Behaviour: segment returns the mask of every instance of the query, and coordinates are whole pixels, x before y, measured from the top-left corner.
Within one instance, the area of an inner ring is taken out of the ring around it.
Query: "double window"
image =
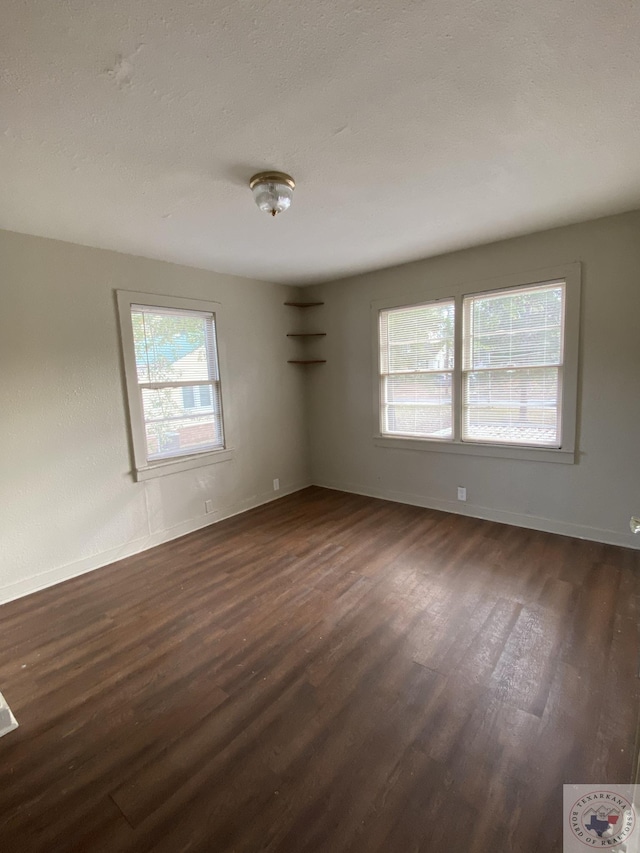
[[[379,394],[379,433],[381,437],[426,440],[457,445],[498,446],[573,451],[577,373],[577,337],[579,274],[575,264],[561,277],[486,290],[453,293],[431,301],[378,308]]]
[[[130,416],[136,469],[141,478],[181,467],[191,467],[211,461],[219,461],[216,455],[225,449],[221,383],[217,333],[217,312],[215,304],[175,298],[118,292]]]

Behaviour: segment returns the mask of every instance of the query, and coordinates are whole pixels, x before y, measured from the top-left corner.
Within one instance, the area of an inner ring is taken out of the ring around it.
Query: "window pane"
[[[174,456],[180,456],[215,449],[222,446],[219,439],[220,431],[219,419],[213,415],[191,418],[184,420],[156,421],[147,423],[145,427],[148,453],[148,459],[157,459]]]
[[[380,311],[380,361],[382,373],[390,373],[429,370],[439,371],[452,369],[454,356],[454,300],[445,300],[430,304]]]
[[[452,381],[450,373],[427,373],[429,374],[395,375],[385,377],[383,387],[382,433],[438,438],[452,438]]]
[[[526,369],[470,372],[464,375],[463,392],[463,438],[469,440],[536,445],[559,446],[559,422],[560,372],[558,368],[534,368]]]
[[[205,380],[215,378],[210,371],[209,342],[212,336],[212,317],[204,314],[192,313],[188,315],[177,313],[167,313],[149,308],[131,310],[138,377],[139,382],[153,382],[191,380]]]
[[[562,363],[562,332],[564,308],[564,283],[553,283],[464,298],[464,369],[473,370],[483,368],[558,365]]]
[[[142,399],[146,431],[148,455],[149,459],[195,452],[220,447],[224,444],[220,411],[219,390],[218,386],[201,386],[173,387],[157,389],[142,389]],[[196,392],[205,389],[209,392],[209,405],[202,405],[193,408],[184,404],[189,402]]]

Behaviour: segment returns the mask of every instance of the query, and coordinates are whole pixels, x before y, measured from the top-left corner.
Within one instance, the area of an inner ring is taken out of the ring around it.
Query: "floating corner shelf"
[[[296,302],[288,301],[283,303],[286,306],[301,308],[305,308],[316,307],[324,305],[324,302]]]
[[[317,307],[325,304],[323,302],[299,302],[289,301],[284,303],[287,306],[303,309]],[[296,332],[292,333],[287,333],[287,337],[294,338],[307,338],[322,337],[326,336],[326,332]],[[321,359],[311,358],[309,359],[289,359],[287,363],[304,365],[309,364],[319,364],[326,363],[326,359]]]

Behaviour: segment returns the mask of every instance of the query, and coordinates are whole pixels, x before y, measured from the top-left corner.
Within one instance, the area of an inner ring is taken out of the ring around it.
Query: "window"
[[[225,448],[217,327],[218,305],[147,294],[134,294],[118,292],[123,347],[136,470],[139,478],[220,460],[219,455]]]
[[[453,438],[453,417],[452,400],[454,356],[454,324],[455,304],[453,299],[382,311],[380,315],[381,428],[383,434],[438,438]]]
[[[561,443],[561,407],[563,352],[563,323],[565,299],[565,285],[564,281],[463,297],[463,323],[462,440],[559,447]]]
[[[384,438],[418,440],[429,449],[449,449],[486,454],[489,447],[502,448],[515,458],[536,458],[536,451],[574,453],[577,387],[577,357],[579,306],[579,265],[562,268],[563,275],[530,281],[482,290],[461,289],[428,302],[389,306],[376,305],[379,364],[377,373],[379,436]],[[516,449],[532,451],[529,455]]]

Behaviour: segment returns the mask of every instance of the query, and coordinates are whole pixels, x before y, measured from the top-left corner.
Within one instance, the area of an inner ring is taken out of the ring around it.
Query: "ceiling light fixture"
[[[281,172],[268,171],[255,174],[250,180],[249,185],[256,203],[259,209],[269,213],[274,217],[279,213],[288,209],[291,204],[295,182],[291,176]]]

